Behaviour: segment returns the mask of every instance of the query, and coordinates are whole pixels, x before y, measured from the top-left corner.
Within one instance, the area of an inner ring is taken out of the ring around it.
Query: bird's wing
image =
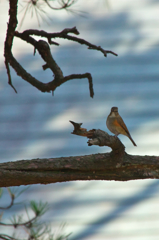
[[[128,129],[125,124],[123,120],[120,116],[118,116],[119,120],[120,123],[119,124],[120,126],[121,124],[121,126],[125,131],[128,135],[129,137],[130,135],[130,134]]]

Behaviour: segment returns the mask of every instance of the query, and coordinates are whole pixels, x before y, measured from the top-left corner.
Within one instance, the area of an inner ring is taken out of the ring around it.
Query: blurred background
[[[0,36],[0,162],[5,162],[26,159],[49,157],[53,158],[59,157],[85,155],[111,151],[108,147],[87,146],[87,139],[70,134],[74,128],[68,121],[83,122],[83,127],[89,129],[98,128],[109,132],[105,123],[112,106],[117,106],[137,146],[133,146],[130,140],[124,136],[118,136],[126,147],[126,153],[137,155],[159,155],[159,73],[159,1],[155,0],[122,0],[118,1],[112,0],[88,1],[80,0],[72,7],[73,13],[64,10],[60,11],[52,11],[45,7],[47,14],[46,21],[41,20],[39,27],[35,14],[31,19],[31,11],[27,14],[21,27],[20,22],[23,17],[24,11],[19,14],[19,32],[29,28],[40,29],[50,32],[59,32],[65,28],[70,28],[76,26],[80,33],[79,37],[105,49],[115,51],[119,56],[108,55],[106,59],[100,51],[88,50],[86,46],[69,41],[56,39],[60,46],[50,46],[53,56],[61,68],[65,76],[70,74],[90,72],[92,74],[95,94],[93,100],[89,95],[89,88],[87,79],[69,81],[56,89],[53,97],[51,93],[42,93],[19,77],[11,70],[13,86],[17,89],[18,94],[9,86],[3,56],[4,43],[8,19],[8,0],[2,0],[0,4],[1,27]],[[69,240],[102,240],[107,239],[124,240],[154,240],[159,239],[159,180],[140,180],[124,182],[108,181],[81,181],[51,184],[47,185],[33,185],[19,197],[18,201],[37,200],[47,201],[50,205],[50,210],[45,215],[46,222],[52,222],[52,230],[56,232],[61,223],[66,223],[64,231],[68,233],[72,232]],[[15,38],[13,49],[14,54],[23,67],[39,80],[45,82],[52,81],[52,74],[50,70],[43,71],[41,67],[44,63],[37,53],[33,56],[33,47]],[[5,213],[3,217],[6,222],[11,215],[23,213],[24,208],[16,206],[12,210]],[[6,191],[0,204],[6,204],[9,199]],[[26,1],[19,1],[19,11],[26,6]],[[0,232],[5,229],[1,227]]]

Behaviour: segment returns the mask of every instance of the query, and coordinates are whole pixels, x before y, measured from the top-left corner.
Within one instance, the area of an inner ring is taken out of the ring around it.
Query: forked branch
[[[122,160],[122,158],[125,153],[125,147],[117,137],[113,136],[111,136],[106,132],[99,129],[96,129],[88,130],[84,128],[81,128],[82,124],[83,123],[76,123],[72,121],[69,121],[73,124],[74,128],[73,132],[71,133],[73,134],[86,137],[89,138],[88,142],[88,146],[96,145],[101,147],[106,146],[110,147],[112,150],[112,152],[113,154],[118,156],[118,161],[121,157]]]
[[[76,74],[72,74],[67,76],[63,76],[63,72],[59,66],[56,62],[52,55],[49,44],[53,44],[57,46],[60,44],[51,39],[60,38],[66,39],[77,42],[77,43],[87,45],[88,49],[92,49],[97,50],[103,53],[105,57],[110,53],[116,56],[118,55],[111,51],[102,49],[101,47],[92,44],[83,39],[69,35],[72,34],[79,35],[79,31],[75,27],[71,28],[66,28],[60,32],[54,33],[48,33],[44,31],[34,30],[30,29],[25,31],[21,33],[15,30],[17,25],[17,0],[10,0],[10,9],[9,13],[10,17],[7,32],[4,51],[5,61],[8,77],[8,82],[14,89],[16,91],[12,83],[11,76],[9,68],[9,63],[20,77],[26,81],[39,90],[43,92],[54,92],[57,87],[70,80],[77,79],[88,78],[90,95],[92,98],[94,94],[92,77],[90,73]],[[34,77],[23,68],[13,55],[12,50],[12,45],[15,36],[26,42],[30,44],[34,47],[34,55],[37,49],[41,57],[46,63],[42,66],[43,70],[50,68],[53,74],[53,79],[47,83],[43,83]],[[31,35],[43,37],[47,39],[47,42],[43,40],[36,41]],[[70,3],[68,0],[68,4]]]

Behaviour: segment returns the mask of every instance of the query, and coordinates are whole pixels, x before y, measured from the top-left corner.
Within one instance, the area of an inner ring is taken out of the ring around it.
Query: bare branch
[[[125,181],[139,179],[159,179],[159,157],[155,156],[139,156],[129,155],[126,153],[124,153],[122,160],[118,161],[118,157],[112,152],[108,153],[94,154],[83,156],[65,157],[59,158],[23,160],[14,162],[2,163],[0,165],[0,187],[15,186],[34,184],[39,184],[37,183],[46,184],[60,182],[80,180],[108,180]]]
[[[22,33],[15,31],[17,23],[17,0],[10,0],[10,16],[4,50],[5,62],[6,67],[8,76],[8,82],[16,92],[17,92],[12,83],[11,78],[9,67],[9,63],[11,65],[18,75],[22,77],[26,81],[39,90],[43,92],[54,92],[57,87],[66,82],[70,80],[76,79],[87,78],[89,83],[89,89],[91,98],[94,96],[93,85],[92,77],[90,73],[78,74],[72,74],[68,76],[63,76],[63,72],[52,56],[49,44],[54,44],[58,46],[59,44],[51,39],[54,38],[61,38],[71,40],[81,44],[85,44],[90,49],[94,49],[102,52],[106,57],[108,52],[116,55],[114,52],[105,50],[98,46],[96,46],[82,39],[68,35],[71,34],[79,35],[79,31],[75,27],[71,28],[67,28],[57,33],[48,33],[44,31],[32,30],[27,30]],[[38,80],[28,73],[14,57],[12,53],[12,48],[13,40],[14,36],[15,36],[25,41],[30,44],[34,46],[34,56],[37,50],[42,58],[46,63],[42,66],[43,70],[50,68],[53,73],[53,80],[47,83],[44,83]],[[31,35],[39,36],[47,38],[48,43],[43,40],[36,41]],[[65,2],[62,0],[62,2],[69,6],[75,2],[72,0],[68,0]],[[35,4],[37,3],[35,0]]]
[[[72,33],[76,35],[79,35],[79,31],[75,28],[77,27],[72,27],[74,28],[67,28],[61,31],[62,32],[52,33],[48,33],[42,30],[32,30],[34,29],[27,30],[22,33],[24,35],[34,35],[43,37],[47,38],[49,43],[51,43],[50,39],[55,38],[61,38],[66,39],[77,42],[77,43],[88,46],[88,49],[91,49],[101,51],[104,55],[106,58],[108,53],[112,54],[116,56],[118,56],[119,55],[114,52],[109,50],[106,50],[89,42],[83,39],[68,35],[70,33]],[[17,36],[16,33],[15,36]]]
[[[10,17],[8,25],[7,33],[5,43],[4,49],[5,65],[7,70],[8,80],[9,85],[13,88],[16,93],[18,93],[17,92],[12,83],[10,72],[9,65],[10,61],[9,60],[12,55],[11,49],[12,49],[13,40],[14,36],[14,32],[16,28],[17,24],[17,17],[16,19],[17,11],[17,0],[14,0],[9,2],[10,4],[10,8],[9,13]]]
[[[5,64],[7,71],[8,79],[8,83],[14,90],[16,94],[17,92],[17,91],[13,85],[12,82],[11,78],[9,65],[7,59],[5,59]]]
[[[108,180],[125,181],[139,179],[147,179],[149,178],[154,179],[159,179],[159,156],[140,156],[130,155],[125,152],[125,147],[124,146],[117,137],[111,136],[105,132],[101,130],[97,130],[93,129],[88,131],[84,128],[81,128],[82,123],[77,123],[70,121],[73,125],[74,129],[72,133],[77,135],[82,136],[89,138],[88,145],[108,146],[112,148],[111,153],[94,154],[83,156],[63,157],[59,158],[41,159],[23,160],[14,162],[2,163],[0,165],[0,187],[26,185],[39,183],[44,184],[59,182],[71,181],[80,180]]]
[[[87,131],[87,129],[83,128],[81,128],[82,123],[76,123],[72,121],[69,121],[73,124],[74,128],[73,132],[71,133],[73,134],[81,136],[84,136],[90,139],[88,141],[88,146],[96,145],[101,147],[102,146],[106,146],[111,147],[114,152],[114,153],[118,155],[118,158],[123,156],[125,149],[125,147],[117,137],[113,136],[111,136],[106,132],[99,129],[94,129]]]
[[[92,77],[90,73],[87,73],[83,74],[74,74],[67,76],[63,78],[63,82],[65,82],[69,80],[76,79],[88,78],[89,86],[90,95],[93,99],[94,94],[93,85]]]

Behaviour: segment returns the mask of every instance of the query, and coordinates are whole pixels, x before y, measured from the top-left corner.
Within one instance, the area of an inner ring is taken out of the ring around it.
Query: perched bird
[[[123,120],[119,114],[118,111],[118,107],[113,107],[112,106],[111,111],[107,118],[106,123],[107,126],[110,131],[116,135],[114,136],[118,136],[120,134],[126,135],[132,142],[134,146],[137,146],[133,140]]]

